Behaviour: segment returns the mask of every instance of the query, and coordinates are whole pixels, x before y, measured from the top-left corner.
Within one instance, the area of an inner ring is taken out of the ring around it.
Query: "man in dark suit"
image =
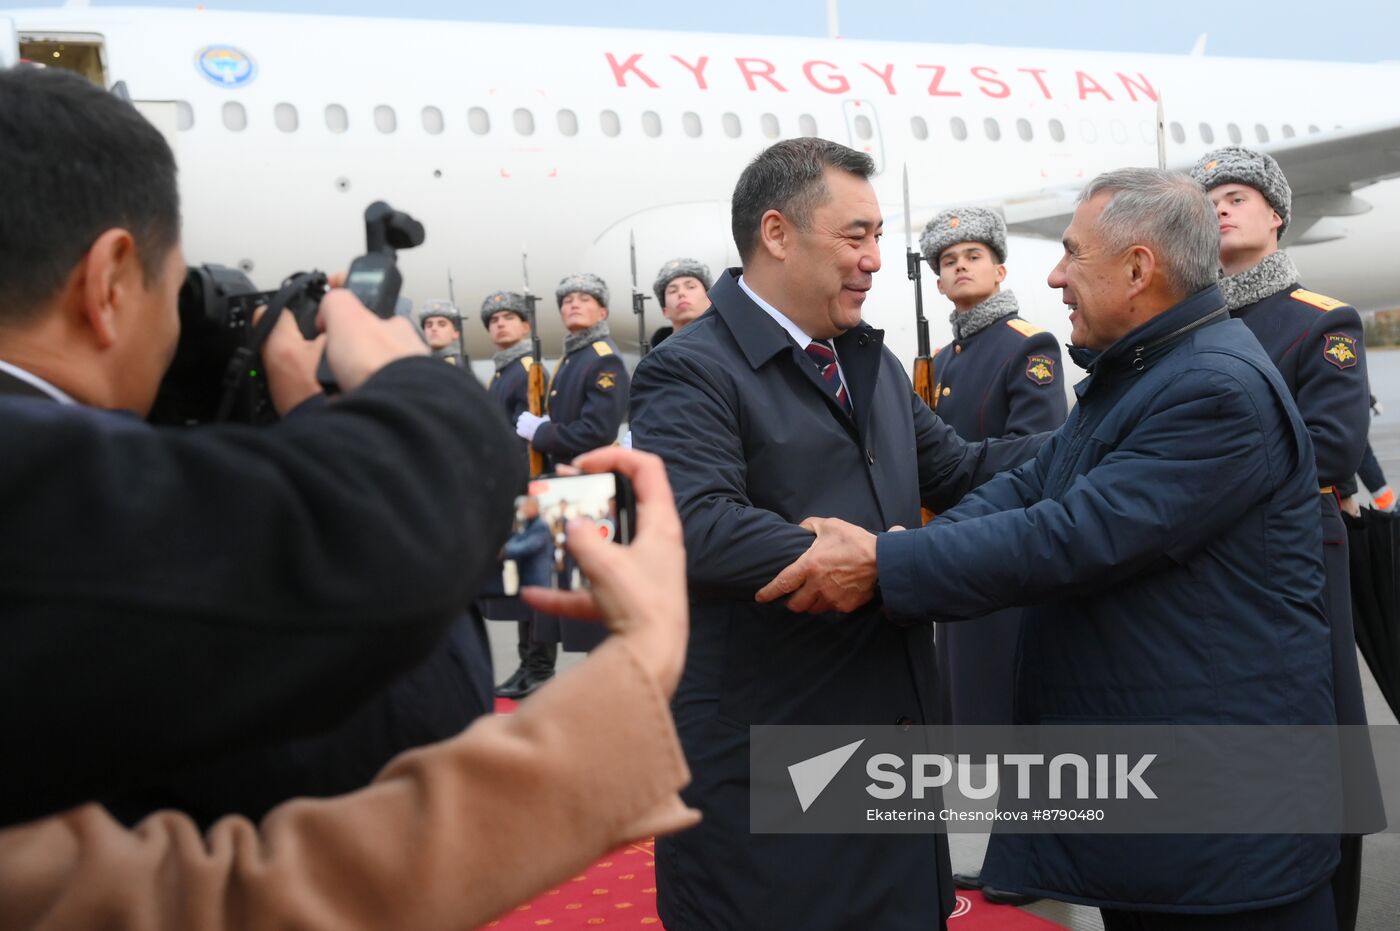
[[[70,73],[25,67],[0,72],[0,501],[0,663],[7,755],[24,763],[0,769],[0,823],[18,822],[147,784],[160,776],[260,742],[328,729],[433,651],[491,566],[509,525],[511,497],[520,477],[507,425],[468,372],[432,361],[407,319],[378,320],[345,290],[330,291],[318,311],[325,338],[307,342],[287,315],[277,322],[262,355],[274,406],[286,413],[317,394],[316,365],[323,351],[344,394],[337,403],[256,431],[239,425],[163,431],[144,423],[181,330],[177,296],[185,277],[174,157],[162,136],[127,103]]]
[[[813,533],[798,522],[816,515],[838,515],[876,531],[919,522],[921,504],[942,511],[978,483],[1033,456],[1041,437],[965,444],[915,396],[902,364],[883,345],[883,333],[861,322],[862,305],[880,261],[877,241],[883,229],[869,157],[829,141],[806,138],[777,143],[745,169],[733,196],[733,232],[744,267],[723,272],[710,294],[714,308],[649,354],[636,371],[630,405],[634,444],[664,458],[684,524],[693,612],[689,659],[673,707],[694,780],[684,799],[705,815],[698,829],[657,842],[658,906],[667,928],[930,928],[953,907],[946,840],[932,835],[881,836],[761,835],[749,832],[749,726],[755,724],[920,724],[936,722],[938,698],[933,641],[928,625],[898,628],[872,609],[795,619],[779,605],[755,605],[754,593],[813,542]]]

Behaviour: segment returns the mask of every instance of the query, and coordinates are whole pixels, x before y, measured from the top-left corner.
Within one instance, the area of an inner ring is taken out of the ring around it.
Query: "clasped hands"
[[[787,609],[798,613],[851,612],[873,599],[878,579],[876,556],[876,535],[857,526],[836,518],[808,518],[799,525],[817,536],[805,553],[782,571],[756,594],[758,603],[769,603],[787,595]],[[905,529],[896,525],[891,531]]]

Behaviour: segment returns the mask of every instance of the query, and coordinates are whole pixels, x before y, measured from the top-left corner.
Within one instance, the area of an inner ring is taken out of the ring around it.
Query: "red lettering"
[[[1010,88],[1006,83],[998,78],[995,69],[983,66],[971,67],[971,73],[981,81],[998,86],[1001,90],[997,93],[984,86],[978,88],[986,96],[994,98],[1004,98],[1010,95]]]
[[[941,82],[946,73],[946,67],[941,65],[928,65],[920,64],[915,67],[922,69],[928,69],[934,72],[928,88],[928,96],[959,97],[963,94],[959,91],[944,91],[940,89]]]
[[[894,68],[894,63],[887,64],[883,70],[876,70],[874,66],[866,63],[861,63],[863,67],[875,74],[880,78],[885,85],[888,92],[891,96],[896,95],[896,91],[892,79]]]
[[[1041,76],[1045,73],[1045,69],[1037,68],[1019,68],[1018,71],[1024,73],[1031,74],[1037,83],[1044,96],[1046,100],[1053,99],[1050,90]]]
[[[1109,93],[1091,77],[1081,71],[1076,71],[1078,94],[1079,100],[1086,100],[1089,93],[1101,94],[1107,100],[1112,101],[1113,99]]]
[[[847,92],[850,88],[849,81],[842,75],[838,73],[829,76],[835,80],[833,84],[824,84],[819,82],[813,72],[817,65],[836,70],[836,65],[828,61],[812,60],[804,63],[802,69],[804,74],[813,87],[820,91],[831,94],[839,94]]]
[[[614,77],[619,87],[627,87],[625,74],[629,71],[636,74],[647,87],[658,88],[658,84],[636,66],[642,56],[641,52],[633,55],[620,65],[612,53],[605,53],[608,62],[612,69]]]
[[[693,65],[678,56],[674,54],[670,56],[677,62],[690,71],[694,77],[696,81],[698,89],[707,91],[708,87],[703,72],[709,61],[709,56],[701,56],[695,64]]]
[[[1140,84],[1121,73],[1116,73],[1132,101],[1136,102],[1138,99],[1135,89],[1143,92],[1147,99],[1154,102],[1158,101],[1158,95],[1146,77],[1141,72],[1136,76],[1141,80]]]
[[[745,79],[750,91],[756,91],[756,78],[763,78],[779,92],[786,92],[786,88],[781,85],[773,76],[776,69],[773,63],[764,59],[752,58],[735,58],[736,63]],[[758,68],[750,67],[755,64],[762,66]]]

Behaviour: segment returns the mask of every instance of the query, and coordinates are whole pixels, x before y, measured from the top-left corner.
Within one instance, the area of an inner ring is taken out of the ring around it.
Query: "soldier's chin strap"
[[[264,313],[252,327],[247,341],[232,354],[222,380],[223,392],[215,421],[226,421],[231,413],[238,396],[250,374],[250,369],[280,316],[293,299],[316,289],[324,289],[326,279],[322,272],[298,273],[290,277],[268,302]]]

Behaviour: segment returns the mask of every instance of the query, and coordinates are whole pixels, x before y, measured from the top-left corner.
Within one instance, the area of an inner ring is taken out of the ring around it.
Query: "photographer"
[[[477,927],[567,878],[626,841],[685,828],[698,820],[676,793],[690,779],[667,704],[680,678],[687,634],[687,595],[680,523],[662,462],[654,456],[613,448],[587,454],[577,462],[587,472],[619,471],[631,478],[636,493],[638,533],[631,547],[606,543],[586,520],[570,526],[569,548],[592,582],[591,594],[530,590],[527,596],[540,610],[604,620],[613,635],[581,663],[555,678],[510,715],[484,717],[457,738],[399,756],[368,789],[329,801],[295,800],[275,809],[258,828],[242,818],[225,818],[203,837],[182,814],[159,812],[129,832],[93,804],[0,833],[0,931],[99,927],[213,931],[250,927],[353,931],[401,928],[428,931]]]
[[[323,349],[343,394],[339,402],[263,429],[233,426],[161,431],[142,422],[178,339],[177,293],[184,278],[174,160],[165,140],[128,104],[70,73],[22,67],[0,73],[0,522],[0,602],[5,633],[0,672],[5,701],[6,763],[0,770],[0,825],[32,819],[240,748],[330,727],[435,648],[450,623],[468,604],[509,529],[512,495],[520,479],[507,425],[468,372],[433,362],[407,320],[375,318],[346,290],[330,291],[318,309],[319,340],[306,342],[288,316],[279,319],[262,354],[274,405],[283,414],[318,391],[314,366]]]

